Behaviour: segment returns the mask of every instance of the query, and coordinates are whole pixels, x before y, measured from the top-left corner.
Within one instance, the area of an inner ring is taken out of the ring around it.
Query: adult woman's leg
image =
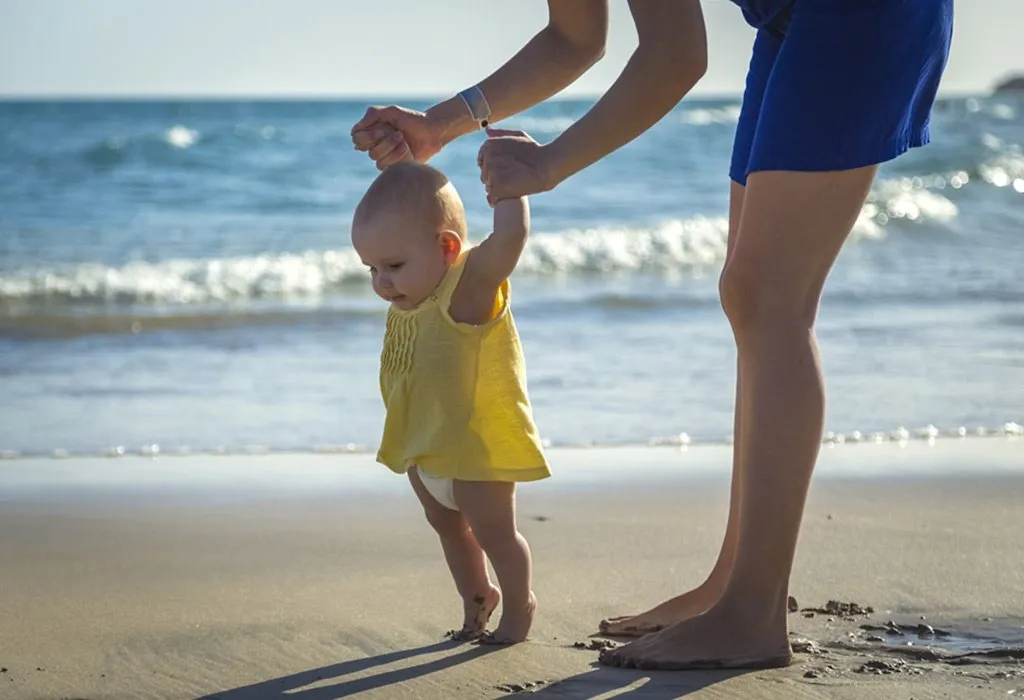
[[[648,668],[761,667],[785,664],[790,660],[787,620],[788,584],[808,487],[821,442],[824,420],[824,385],[819,364],[814,324],[824,282],[867,197],[877,165],[833,172],[757,172],[748,178],[737,241],[721,278],[722,299],[736,339],[741,382],[738,406],[743,418],[737,443],[738,499],[738,535],[732,568],[720,598],[708,611],[602,655],[604,663]]]
[[[609,635],[642,636],[703,612],[716,602],[725,586],[733,557],[738,531],[740,481],[737,467],[741,439],[740,372],[737,362],[736,403],[734,409],[733,469],[728,523],[719,556],[707,579],[697,588],[668,600],[640,615],[619,617],[603,621],[600,626],[602,632]],[[727,244],[726,265],[731,258],[736,246],[744,204],[744,182],[768,84],[782,45],[778,37],[767,31],[759,31],[753,45],[741,108],[734,139],[730,167],[729,227]]]
[[[737,466],[741,436],[741,379],[739,365],[737,361],[736,400],[734,411],[733,452],[733,467],[730,491],[729,516],[723,541],[717,560],[705,581],[695,588],[665,601],[644,613],[611,618],[601,621],[599,628],[602,633],[612,636],[625,636],[636,637],[658,631],[687,618],[703,613],[716,602],[724,590],[735,554],[738,530],[740,483]],[[727,266],[735,247],[743,206],[745,187],[732,180],[730,190],[729,225],[726,258]]]

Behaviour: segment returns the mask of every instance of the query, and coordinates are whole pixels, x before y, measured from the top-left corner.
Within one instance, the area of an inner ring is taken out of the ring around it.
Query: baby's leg
[[[424,509],[427,520],[438,534],[448,566],[464,604],[464,622],[462,628],[453,635],[455,639],[464,640],[475,639],[483,633],[491,614],[500,601],[500,591],[490,582],[487,572],[484,554],[466,520],[460,512],[444,507],[433,498],[423,485],[416,469],[410,469],[408,473],[411,484]]]
[[[515,643],[525,640],[532,624],[536,603],[532,590],[532,561],[528,544],[517,529],[515,515],[515,487],[513,483],[457,481],[453,484],[455,499],[473,532],[495,569],[503,598],[503,612],[498,628],[484,640],[496,643]]]

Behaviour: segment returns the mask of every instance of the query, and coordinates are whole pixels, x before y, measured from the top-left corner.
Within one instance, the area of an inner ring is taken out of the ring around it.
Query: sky
[[[444,96],[479,81],[509,57],[546,22],[546,3],[541,0],[388,0],[205,0],[0,0],[0,96]],[[957,0],[953,51],[942,88],[946,94],[986,92],[1010,72],[1024,72],[1024,53],[1018,41],[1024,22],[1024,0]],[[753,34],[738,9],[727,0],[703,0],[709,36],[709,71],[694,93],[732,94],[741,92]],[[637,43],[625,0],[611,0],[612,13],[607,56],[564,94],[581,96],[598,94],[613,82]]]

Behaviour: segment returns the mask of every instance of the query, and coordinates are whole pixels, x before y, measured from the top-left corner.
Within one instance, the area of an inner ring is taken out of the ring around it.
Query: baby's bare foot
[[[478,595],[464,602],[464,622],[461,629],[450,631],[446,636],[458,641],[471,641],[479,638],[484,634],[488,621],[501,599],[500,589],[492,585],[489,591],[485,596]]]
[[[505,606],[498,627],[492,632],[484,634],[480,639],[481,644],[505,645],[518,643],[526,640],[532,625],[537,606],[537,599],[531,591],[526,606],[518,610],[512,610]]]

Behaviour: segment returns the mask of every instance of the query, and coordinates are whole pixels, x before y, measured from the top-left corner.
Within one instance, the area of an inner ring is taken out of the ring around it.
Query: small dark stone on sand
[[[935,636],[935,629],[928,625],[923,623],[918,625],[917,629],[917,633],[919,637],[928,637]]]
[[[805,611],[802,615],[806,618],[814,618],[816,614],[812,611]]]
[[[892,620],[888,620],[884,625],[884,630],[887,634],[895,636],[903,636],[904,632],[902,628],[897,623]]]
[[[878,625],[864,624],[859,627],[866,631],[884,632],[888,635],[893,636],[904,636],[904,631],[898,624],[891,620],[882,625]]]
[[[846,602],[830,600],[824,606],[816,608],[805,608],[803,612],[810,612],[844,618],[850,618],[870,615],[875,611],[871,606],[863,607],[854,602]]]
[[[805,679],[825,679],[829,676],[835,676],[840,674],[840,670],[835,666],[828,663],[824,665],[811,668],[804,672]]]
[[[791,613],[797,612],[799,609],[799,605],[797,601],[794,596],[789,596],[787,601],[788,611]]]
[[[5,673],[9,670],[5,667],[1,667],[3,668],[0,668],[0,673]]]
[[[529,682],[505,684],[496,686],[496,689],[508,693],[519,693],[534,688],[538,688],[546,684],[546,681],[533,681]]]
[[[819,679],[831,676],[835,676],[839,674],[839,670],[831,664],[827,664],[824,666],[810,669],[803,674],[805,678]]]
[[[575,642],[572,648],[593,651],[599,651],[607,649],[613,649],[617,647],[617,644],[609,640],[596,639],[592,639],[588,642]]]
[[[901,673],[907,673],[916,674],[921,673],[920,669],[910,666],[905,661],[890,659],[875,659],[865,663],[856,669],[855,672],[879,675],[885,675]]]
[[[804,638],[799,638],[791,641],[791,649],[794,653],[798,653],[816,655],[823,653],[821,648],[812,640]]]
[[[546,522],[550,520],[551,519],[547,516],[534,516],[534,520],[538,522]]]

